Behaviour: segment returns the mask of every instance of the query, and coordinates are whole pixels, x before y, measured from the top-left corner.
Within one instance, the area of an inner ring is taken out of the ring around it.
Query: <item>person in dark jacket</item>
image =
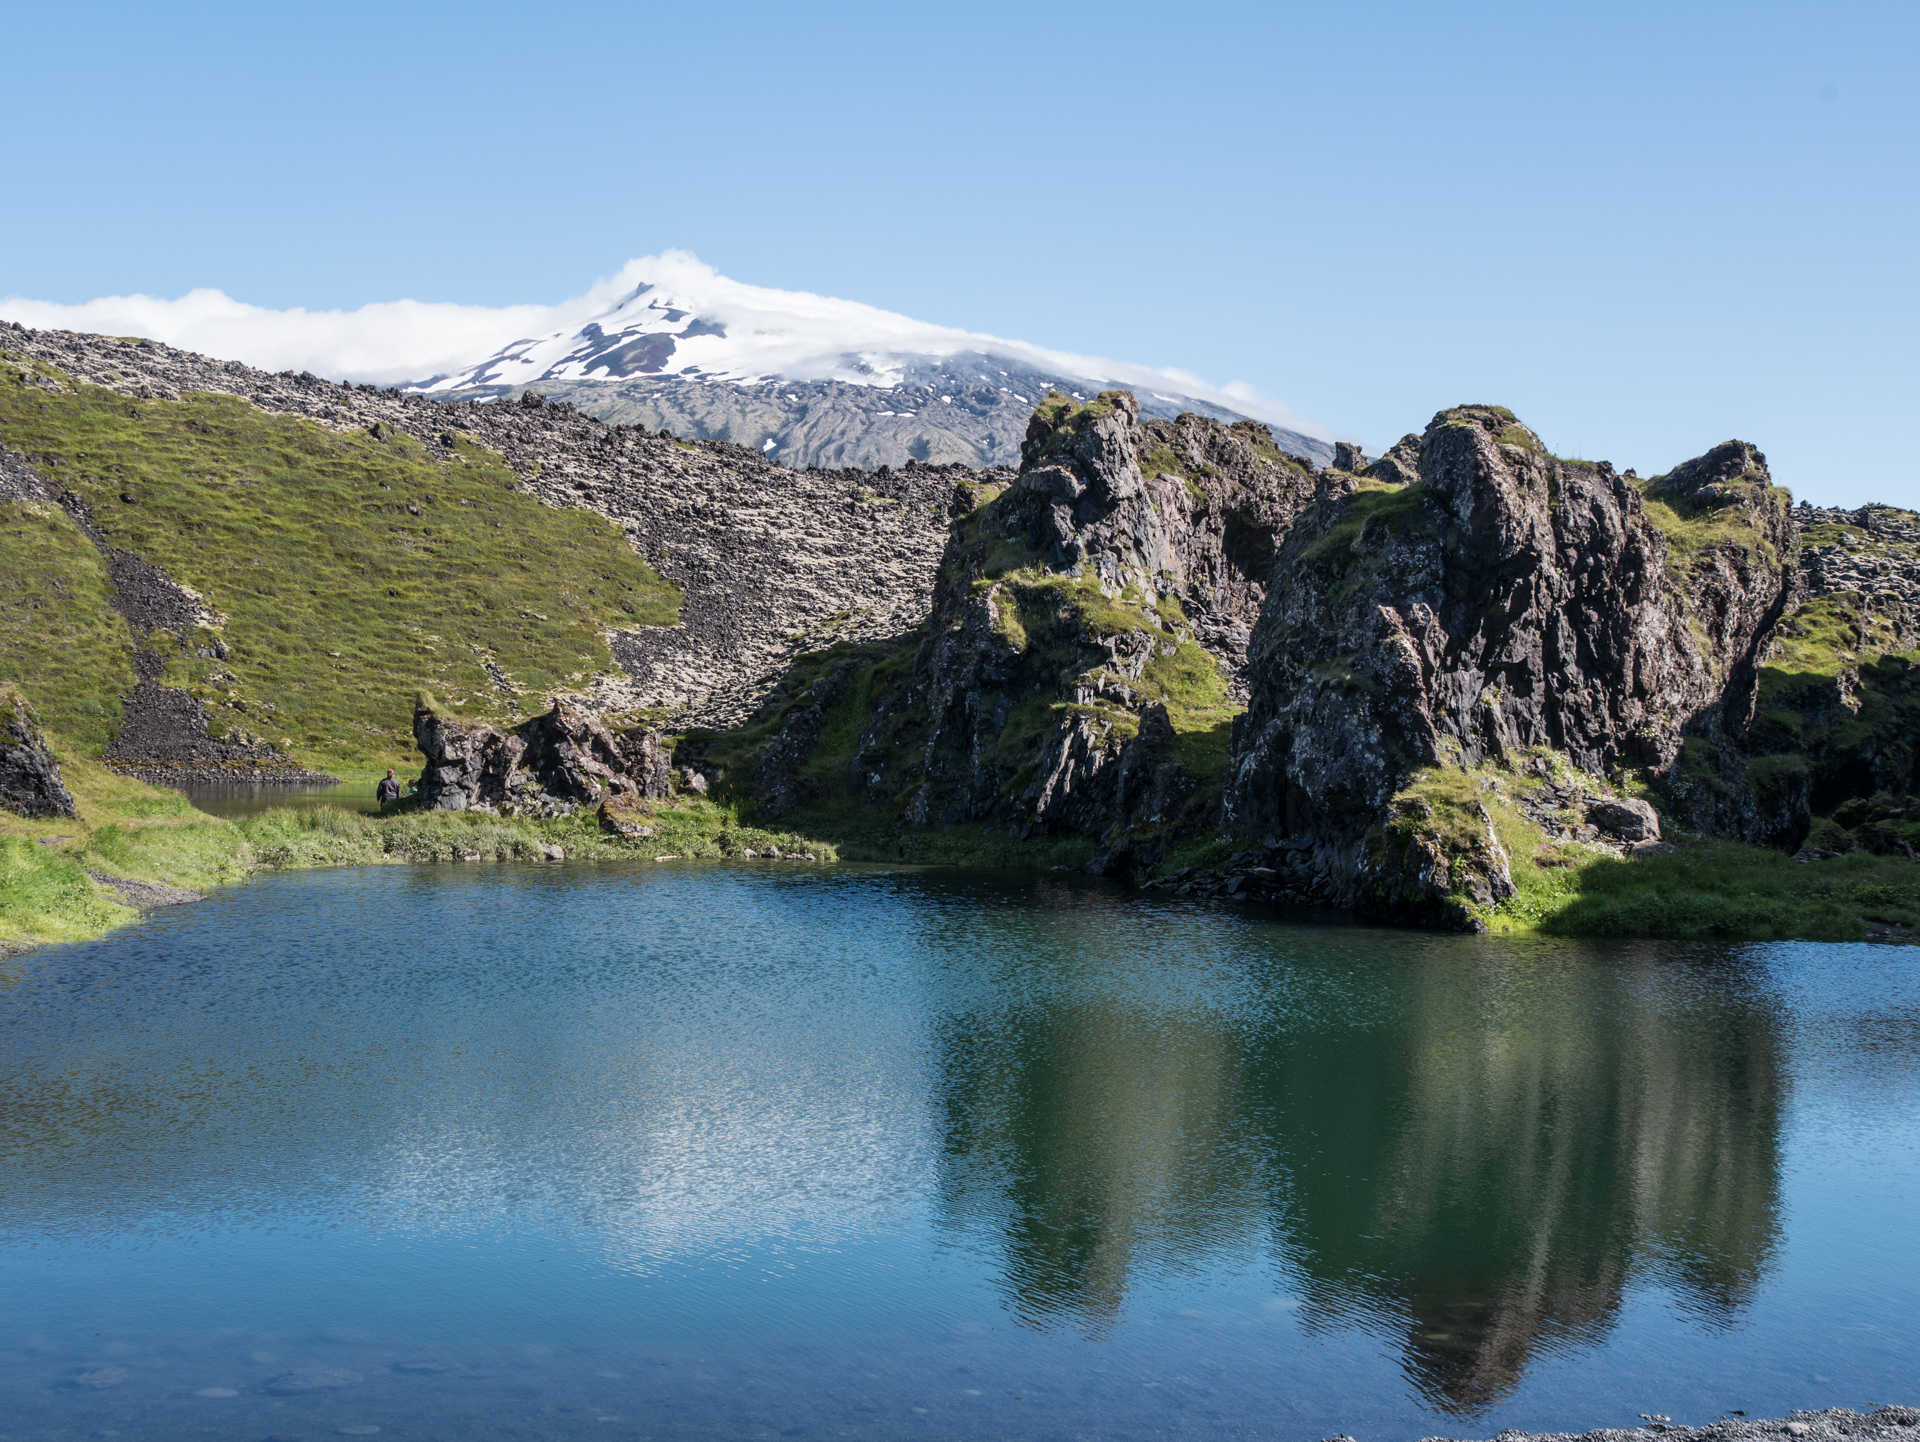
[[[399,800],[402,795],[402,789],[393,769],[389,768],[384,779],[379,782],[376,789],[376,798],[383,807],[390,802]]]

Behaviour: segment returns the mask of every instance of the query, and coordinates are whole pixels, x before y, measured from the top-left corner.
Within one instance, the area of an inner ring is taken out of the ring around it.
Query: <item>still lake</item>
[[[1605,1425],[1920,1398],[1920,951],[1880,946],[1517,943],[1321,925],[1231,907],[1150,901],[1084,879],[898,869],[675,864],[383,868],[279,875],[220,892],[96,943],[51,947],[0,966],[0,1435],[22,1438],[447,1438],[1398,1438]]]

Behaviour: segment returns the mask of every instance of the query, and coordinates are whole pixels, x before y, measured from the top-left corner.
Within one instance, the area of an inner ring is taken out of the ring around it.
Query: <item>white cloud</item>
[[[352,311],[275,310],[239,302],[216,289],[196,289],[174,300],[139,295],[106,297],[71,306],[12,297],[0,299],[0,317],[37,328],[144,337],[225,360],[237,360],[268,371],[307,370],[331,379],[388,384],[458,367],[524,336],[540,334],[565,320],[571,302],[556,306],[522,305],[497,308],[405,300],[369,304]]]
[[[723,276],[686,251],[635,259],[582,295],[555,304],[490,307],[405,300],[374,303],[349,311],[274,310],[240,302],[215,289],[198,289],[172,300],[139,295],[107,297],[72,306],[13,297],[0,299],[0,317],[33,326],[148,338],[268,370],[307,370],[331,379],[389,384],[465,372],[518,340],[538,340],[526,359],[559,357],[580,327],[597,318],[629,319],[639,306],[634,292],[648,285],[647,307],[666,302],[724,326],[727,335],[681,340],[676,364],[697,364],[708,374],[885,381],[890,357],[984,352],[1016,359],[1045,371],[1190,396],[1320,436],[1327,433],[1241,382],[1218,388],[1188,373],[1090,357],[924,322],[857,302],[748,285]]]

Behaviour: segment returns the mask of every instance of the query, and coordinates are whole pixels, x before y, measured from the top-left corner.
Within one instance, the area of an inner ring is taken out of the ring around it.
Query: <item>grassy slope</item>
[[[543,708],[551,688],[573,688],[615,665],[604,636],[611,627],[671,623],[679,598],[607,521],[586,511],[548,509],[520,486],[503,460],[460,439],[450,461],[404,436],[337,432],[303,419],[261,412],[235,397],[193,394],[178,401],[134,400],[11,358],[0,370],[0,441],[29,455],[85,500],[110,543],[161,566],[219,613],[225,661],[191,655],[214,639],[202,634],[184,656],[168,638],[169,681],[207,700],[217,725],[283,743],[300,761],[323,768],[375,765],[410,753],[411,696],[424,687],[466,714],[501,719]],[[128,678],[126,627],[102,611],[104,572],[84,537],[46,507],[0,506],[0,606],[0,674],[17,677],[65,745],[96,756],[110,735]],[[27,381],[29,370],[68,388],[51,392]],[[488,676],[489,660],[509,678],[509,695]]]
[[[1485,805],[1508,856],[1517,895],[1492,909],[1469,905],[1495,933],[1736,940],[1808,939],[1853,941],[1887,925],[1920,926],[1920,868],[1903,856],[1853,855],[1800,864],[1777,850],[1675,832],[1667,837],[1675,850],[1622,860],[1577,842],[1552,839],[1514,803],[1543,784],[1538,778],[1490,765],[1471,771],[1451,770],[1423,772],[1402,794],[1426,798],[1439,825],[1477,826],[1470,814],[1475,801]]]
[[[110,608],[114,589],[98,551],[63,510],[49,503],[0,503],[0,680],[16,680],[29,695],[47,728],[83,754],[98,756],[120,728],[122,698],[134,687],[133,641],[126,623]]]

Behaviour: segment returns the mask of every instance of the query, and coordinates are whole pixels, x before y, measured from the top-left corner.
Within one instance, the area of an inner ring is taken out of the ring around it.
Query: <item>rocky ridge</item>
[[[976,474],[959,467],[910,464],[898,470],[794,470],[740,447],[612,425],[530,394],[511,404],[445,404],[402,392],[326,382],[308,374],[270,374],[153,343],[0,325],[0,348],[53,365],[80,381],[142,398],[170,399],[195,390],[237,395],[263,410],[300,416],[332,429],[407,434],[453,464],[459,437],[501,454],[545,504],[593,510],[622,528],[635,550],[685,594],[680,625],[616,632],[610,641],[625,675],[605,678],[594,699],[601,709],[655,708],[685,724],[729,724],[742,720],[797,653],[838,638],[859,641],[900,635],[923,618],[948,525],[948,506],[956,483]]]
[[[587,379],[544,378],[531,384],[429,392],[439,399],[515,400],[529,388],[607,422],[666,430],[679,437],[733,442],[790,467],[902,467],[910,461],[983,467],[1016,466],[1028,418],[1039,398],[1056,391],[1084,402],[1100,388],[987,354],[907,365],[886,386],[837,380],[726,381],[694,376],[636,374]],[[1167,420],[1189,412],[1230,423],[1244,417],[1200,400],[1146,392],[1138,396],[1142,416]],[[1325,464],[1332,460],[1332,443],[1271,424],[1267,428],[1280,448]]]
[[[1031,418],[1016,479],[984,477],[960,499],[924,638],[890,653],[848,654],[828,662],[763,723],[763,741],[738,769],[756,803],[777,813],[850,789],[861,805],[915,827],[973,824],[1023,837],[1076,832],[1104,840],[1105,868],[1119,874],[1152,860],[1159,839],[1205,823],[1216,801],[1207,778],[1242,687],[1239,677],[1279,540],[1316,491],[1311,466],[1280,451],[1262,426],[1196,417],[1145,421],[1127,392],[1107,392],[1087,404],[1049,395]],[[815,755],[840,706],[846,754]],[[727,748],[697,741],[692,752],[714,764]]]
[[[1725,707],[1749,704],[1755,649],[1789,592],[1798,538],[1757,451],[1734,442],[1641,488],[1630,474],[1552,457],[1534,434],[1497,407],[1468,407],[1442,413],[1363,474],[1329,476],[1311,515],[1290,535],[1253,643],[1253,699],[1236,727],[1223,808],[1226,827],[1287,856],[1280,869],[1307,898],[1349,908],[1454,917],[1461,895],[1487,907],[1513,895],[1510,863],[1485,800],[1458,787],[1408,792],[1417,776],[1466,773],[1490,761],[1510,766],[1550,751],[1593,778],[1673,768],[1689,728],[1712,728]],[[1675,565],[1667,535],[1649,512],[1651,495],[1663,504],[1739,517],[1742,525]]]

